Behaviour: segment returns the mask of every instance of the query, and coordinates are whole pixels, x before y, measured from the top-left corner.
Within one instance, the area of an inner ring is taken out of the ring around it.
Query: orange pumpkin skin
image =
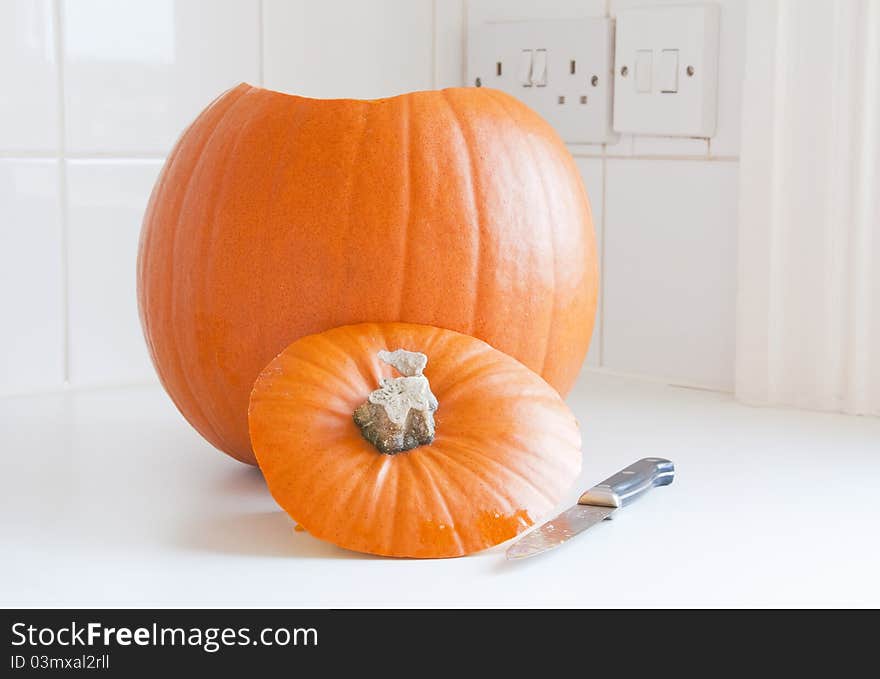
[[[138,297],[145,338],[161,381],[183,415],[211,444],[244,462],[255,463],[247,433],[247,401],[254,380],[266,363],[294,339],[340,325],[371,321],[404,321],[450,328],[482,339],[533,369],[564,395],[571,388],[587,351],[596,309],[597,261],[589,203],[573,159],[548,123],[512,97],[486,88],[419,92],[376,101],[306,99],[242,84],[217,98],[182,135],[157,181],[144,220],[138,262]]]
[[[444,329],[411,324],[354,324],[299,339],[277,356],[256,379],[249,406],[250,435],[257,458],[273,498],[310,534],[348,549],[388,556],[426,558],[454,557],[489,548],[517,535],[553,508],[578,475],[581,464],[581,439],[577,422],[556,391],[524,365],[475,338]],[[382,454],[362,436],[351,415],[383,378],[394,372],[376,357],[378,350],[398,348],[421,352],[429,356],[425,374],[440,405],[435,413],[436,433],[432,443],[393,455]]]

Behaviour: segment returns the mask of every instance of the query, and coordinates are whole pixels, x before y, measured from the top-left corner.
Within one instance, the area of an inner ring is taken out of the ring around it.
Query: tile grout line
[[[0,392],[0,401],[8,399],[75,394],[86,392],[151,387],[160,387],[161,383],[156,378],[152,379],[90,382],[78,384],[65,384],[59,387],[40,387],[26,388],[19,390],[6,391]]]
[[[739,156],[712,156],[712,157],[692,155],[672,155],[674,154],[654,155],[643,154],[641,155],[631,155],[609,154],[604,155],[594,154],[587,154],[580,152],[569,150],[572,156],[576,158],[589,158],[619,160],[654,161],[656,160],[665,161],[689,161],[708,162],[712,163],[719,162],[739,162]]]
[[[24,151],[6,152],[0,151],[0,159],[7,160],[45,160],[63,157],[68,160],[107,160],[124,161],[161,160],[165,158],[167,154],[159,152],[129,152],[106,151],[84,152],[62,152]]]
[[[615,378],[665,386],[671,388],[695,390],[733,396],[732,388],[721,386],[682,381],[660,375],[653,375],[644,373],[620,371],[603,367],[598,368],[585,365],[580,373],[587,372]]]
[[[69,243],[68,186],[67,167],[65,154],[67,145],[66,126],[65,84],[62,17],[61,0],[53,0],[52,8],[54,27],[53,39],[56,63],[56,94],[58,98],[58,115],[56,147],[56,160],[57,164],[60,219],[60,232],[62,324],[63,341],[62,346],[62,364],[63,384],[69,387],[71,370],[70,347],[70,305],[69,282]]]

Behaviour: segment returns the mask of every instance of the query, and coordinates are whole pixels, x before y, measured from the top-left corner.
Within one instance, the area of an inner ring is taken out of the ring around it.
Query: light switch
[[[721,11],[717,1],[702,4],[672,5],[656,2],[649,6],[620,9],[616,15],[614,96],[613,101],[613,126],[616,132],[640,135],[710,138],[715,134],[717,120],[718,60]],[[649,63],[652,67],[649,84],[647,72]]]
[[[636,52],[635,71],[635,81],[636,91],[640,93],[650,93],[652,84],[653,54],[652,50],[639,50]]]
[[[534,57],[532,69],[532,84],[538,87],[543,87],[547,85],[547,49],[537,49],[534,53]]]
[[[518,78],[521,85],[525,87],[532,87],[533,50],[529,49],[523,49],[521,53],[518,72]]]
[[[678,89],[678,80],[679,50],[675,49],[665,49],[661,51],[659,67],[659,88],[662,93],[677,93]]]

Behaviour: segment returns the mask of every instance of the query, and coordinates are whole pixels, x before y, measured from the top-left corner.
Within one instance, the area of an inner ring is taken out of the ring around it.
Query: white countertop
[[[272,501],[258,473],[213,450],[184,422],[158,386],[0,398],[0,604],[4,606],[265,606],[318,607],[499,606],[503,607],[704,606],[880,606],[880,419],[744,407],[725,395],[627,380],[586,372],[569,401],[582,424],[585,441],[584,472],[564,503],[573,503],[581,491],[642,456],[661,455],[676,462],[677,480],[554,552],[520,562],[506,563],[499,548],[472,557],[435,561],[393,560],[347,552],[293,529],[293,523]]]

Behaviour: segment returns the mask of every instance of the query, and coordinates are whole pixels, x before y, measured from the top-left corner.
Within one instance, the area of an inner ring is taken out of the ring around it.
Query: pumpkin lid
[[[575,418],[555,390],[540,377],[513,358],[472,337],[436,327],[398,323],[347,325],[296,340],[274,359],[258,377],[250,397],[249,424],[252,445],[273,497],[299,525],[316,537],[356,551],[399,557],[451,557],[486,549],[516,536],[555,506],[579,472],[581,438]],[[409,442],[383,449],[369,431],[386,412],[394,414],[383,425],[412,428],[413,437],[403,430],[398,440]],[[397,393],[412,406],[408,417],[387,403]]]

